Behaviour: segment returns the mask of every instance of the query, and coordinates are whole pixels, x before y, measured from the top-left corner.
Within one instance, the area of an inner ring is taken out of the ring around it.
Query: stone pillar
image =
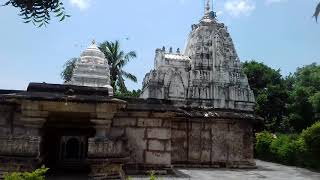
[[[96,131],[95,137],[104,138],[108,136],[109,135],[112,122],[112,120],[118,109],[122,107],[120,106],[123,104],[97,104],[94,112],[91,113],[91,119],[90,121],[94,124],[93,128],[94,127]]]
[[[88,178],[97,180],[104,179],[124,179],[125,177],[124,170],[123,172],[122,167],[127,158],[126,152],[130,152],[126,148],[127,143],[125,139],[119,138],[114,140],[109,137],[112,121],[115,114],[122,104],[109,104],[96,104],[96,112],[91,114],[91,121],[96,131],[95,137],[88,139],[88,157],[87,161],[90,167],[91,171]]]
[[[90,138],[88,141],[88,162],[90,165],[91,171],[89,175],[90,179],[98,180],[103,179],[125,179],[125,174],[122,168],[123,164],[129,159],[129,156],[127,148],[127,140],[122,138],[118,139],[108,139],[106,138],[102,139]]]
[[[102,138],[106,138],[110,131],[112,120],[110,119],[91,119],[91,121],[94,125],[94,127],[96,131],[95,137]]]

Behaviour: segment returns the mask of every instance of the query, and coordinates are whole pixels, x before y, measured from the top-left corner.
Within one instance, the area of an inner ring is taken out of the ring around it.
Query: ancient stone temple
[[[246,77],[241,70],[241,65],[230,37],[225,26],[217,21],[208,3],[204,16],[197,25],[193,25],[185,52],[178,50],[174,53],[171,48],[168,53],[165,48],[156,50],[155,69],[146,75],[143,84],[143,92],[140,98],[132,98],[120,99],[113,97],[113,90],[110,84],[110,74],[107,60],[94,42],[82,53],[80,59],[76,64],[72,80],[65,84],[31,83],[25,91],[9,90],[0,90],[0,175],[5,172],[20,171],[30,171],[44,164],[51,169],[49,173],[76,171],[86,173],[90,179],[124,178],[124,174],[145,173],[152,169],[160,173],[170,173],[174,167],[184,166],[191,167],[209,167],[246,168],[255,167],[253,156],[253,138],[252,127],[257,118],[253,113],[254,98]]]
[[[210,1],[207,1],[205,14],[198,24],[192,25],[192,30],[189,36],[184,53],[181,53],[179,49],[174,53],[171,47],[168,52],[164,47],[161,49],[156,49],[155,61],[154,63],[155,69],[146,75],[143,82],[143,92],[141,95],[142,98],[147,98],[166,99],[178,101],[182,105],[186,105],[195,107],[202,106],[224,109],[232,109],[252,111],[255,102],[253,93],[250,88],[246,75],[241,71],[241,63],[236,52],[234,45],[226,26],[222,23],[219,23],[216,18],[215,13],[210,10]]]

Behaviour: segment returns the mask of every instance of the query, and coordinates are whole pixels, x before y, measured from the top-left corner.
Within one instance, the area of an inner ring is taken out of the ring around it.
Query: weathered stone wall
[[[216,167],[250,167],[254,166],[253,155],[252,130],[251,124],[245,121],[226,119],[194,119],[180,118],[172,121],[172,164],[179,165],[193,165],[197,166],[206,165]]]
[[[181,108],[173,106],[171,101],[153,100],[143,100],[139,99],[131,100],[127,99],[128,103],[127,106],[117,110],[111,109],[109,105],[102,106],[102,104],[96,105],[84,103],[73,103],[69,102],[67,106],[58,102],[40,102],[25,102],[21,107],[12,105],[2,104],[0,110],[0,144],[6,145],[0,148],[0,162],[11,162],[12,166],[10,167],[0,165],[0,171],[3,172],[14,170],[18,170],[20,166],[24,166],[26,170],[36,166],[39,162],[39,155],[41,146],[42,134],[37,131],[41,129],[43,120],[48,120],[53,115],[44,117],[51,114],[43,112],[62,112],[67,114],[70,112],[88,112],[94,120],[90,119],[94,127],[106,129],[101,133],[106,135],[104,140],[117,139],[122,142],[113,147],[108,141],[102,142],[100,136],[96,136],[97,140],[89,148],[89,155],[93,153],[92,158],[95,162],[95,164],[99,164],[98,160],[103,159],[96,157],[111,155],[112,158],[123,160],[126,167],[141,171],[153,169],[154,170],[165,170],[169,167],[183,165],[191,166],[232,167],[254,167],[253,157],[252,134],[252,121],[255,117],[249,112],[241,112],[222,110],[195,108]],[[123,153],[118,157],[119,148],[129,153]],[[112,153],[107,153],[104,149],[113,149]],[[101,120],[105,120],[110,123],[94,124],[95,123],[106,122]],[[104,119],[100,120],[95,117],[107,117]],[[26,160],[20,160],[19,157],[23,157]],[[41,107],[41,109],[34,109],[34,107]],[[25,165],[30,164],[30,167]]]
[[[164,112],[163,113],[148,111],[124,111],[117,114],[113,121],[110,135],[115,137],[123,135],[128,138],[128,146],[131,151],[130,160],[128,164],[141,166],[168,167],[171,165],[171,121],[172,120],[168,119],[169,114]]]
[[[4,172],[21,171],[28,171],[34,169],[39,162],[37,158],[39,155],[40,149],[41,137],[37,136],[29,136],[25,134],[30,130],[24,127],[23,123],[20,121],[21,113],[15,104],[7,104],[3,103],[5,104],[0,104],[0,164],[0,179]]]
[[[0,103],[0,136],[7,136],[11,134],[13,117],[13,107],[9,105],[1,105]]]

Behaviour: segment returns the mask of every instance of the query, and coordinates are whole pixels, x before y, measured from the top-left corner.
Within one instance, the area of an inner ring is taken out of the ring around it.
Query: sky
[[[155,49],[163,46],[183,49],[191,29],[191,25],[199,22],[204,13],[204,0],[74,0],[63,0],[67,13],[72,16],[61,23],[54,17],[47,27],[38,28],[30,24],[24,24],[22,19],[18,15],[18,9],[11,7],[0,7],[0,89],[26,89],[29,82],[63,83],[60,73],[65,62],[71,58],[80,56],[81,52],[87,48],[93,39],[99,42],[107,40],[119,40],[125,51],[133,50],[137,52],[138,57],[130,62],[124,69],[138,76],[138,83],[127,82],[129,89],[136,89],[141,88],[144,75],[153,68]],[[312,16],[318,0],[214,0],[213,9],[218,15],[217,19],[227,25],[241,61],[254,59],[280,71],[285,76],[294,71],[299,67],[315,62],[320,63],[320,24],[316,23]],[[0,0],[1,4],[7,0]]]

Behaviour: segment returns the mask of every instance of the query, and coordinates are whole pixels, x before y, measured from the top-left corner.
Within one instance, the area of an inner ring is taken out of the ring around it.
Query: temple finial
[[[93,39],[92,42],[93,45],[97,44],[96,43],[95,39]]]
[[[211,0],[206,0],[205,11],[205,13],[206,15],[210,13],[211,9]]]

